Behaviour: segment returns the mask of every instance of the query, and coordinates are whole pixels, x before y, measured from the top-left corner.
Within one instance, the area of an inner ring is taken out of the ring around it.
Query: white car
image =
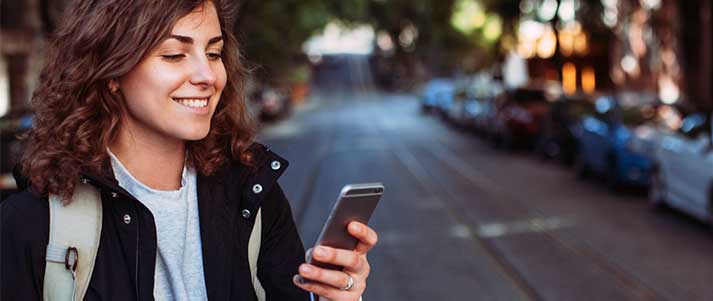
[[[652,175],[649,195],[653,204],[657,205],[664,204],[682,211],[706,222],[713,223],[713,145],[711,139],[711,128],[710,119],[702,114],[693,114],[683,120],[679,129],[662,134],[655,151],[656,162]]]

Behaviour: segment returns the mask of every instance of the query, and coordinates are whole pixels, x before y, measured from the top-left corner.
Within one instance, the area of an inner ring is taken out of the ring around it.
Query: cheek
[[[227,73],[225,68],[223,64],[219,64],[215,71],[216,75],[216,82],[215,86],[218,91],[222,91],[224,88],[227,82]]]
[[[123,95],[129,107],[149,107],[159,105],[165,100],[170,98],[170,93],[180,87],[183,81],[181,73],[174,70],[166,70],[157,66],[145,66],[139,66],[134,70],[125,76],[120,84]]]

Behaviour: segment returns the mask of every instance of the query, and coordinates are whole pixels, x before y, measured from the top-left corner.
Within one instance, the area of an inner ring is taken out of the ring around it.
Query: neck
[[[121,162],[131,174],[132,176],[145,185],[151,188],[161,190],[176,190],[180,188],[185,159],[185,142],[181,140],[169,139],[158,137],[142,137],[138,135],[131,135],[131,131],[120,130],[117,139],[110,145],[110,150]]]

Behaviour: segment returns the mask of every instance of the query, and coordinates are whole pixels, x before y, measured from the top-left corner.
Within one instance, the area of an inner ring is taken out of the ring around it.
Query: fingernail
[[[352,223],[350,226],[352,231],[357,233],[361,232],[362,228],[357,224],[356,223]]]
[[[310,257],[311,258],[313,250],[312,248],[311,248],[307,250],[305,256],[305,261],[309,261]]]
[[[306,282],[304,278],[303,277],[299,275],[295,275],[293,278],[293,281],[300,284],[305,284]]]
[[[326,256],[327,250],[322,247],[318,247],[313,251],[315,253],[313,254],[319,257],[323,257]]]
[[[313,270],[310,266],[306,265],[301,265],[300,268],[299,268],[302,273],[308,274],[312,272]]]

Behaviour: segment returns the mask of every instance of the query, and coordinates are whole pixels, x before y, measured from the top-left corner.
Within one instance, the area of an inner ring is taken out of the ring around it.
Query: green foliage
[[[504,32],[512,32],[520,16],[520,11],[519,7],[520,3],[520,0],[483,0],[484,4],[488,11],[492,12],[500,16],[503,21],[504,28]]]
[[[346,25],[367,23],[372,25],[377,32],[385,32],[391,37],[396,48],[393,59],[410,71],[420,61],[430,70],[468,70],[488,64],[493,57],[494,42],[484,38],[483,27],[469,34],[457,31],[452,24],[452,17],[456,0],[243,0],[236,30],[239,34],[244,55],[253,65],[255,73],[261,80],[278,80],[289,76],[291,68],[298,62],[303,61],[302,45],[309,37],[332,20],[338,19]],[[517,12],[517,0],[479,0],[480,6],[498,14],[513,15],[513,9]],[[407,27],[415,27],[419,33],[414,46],[406,48],[398,44],[400,33]],[[503,23],[507,23],[511,19],[503,18]]]
[[[241,5],[236,28],[242,47],[243,54],[259,79],[265,81],[274,81],[281,80],[288,76],[288,69],[297,62],[302,60],[302,44],[316,31],[325,26],[332,17],[331,9],[325,1],[317,0],[282,0],[276,1],[246,0]]]
[[[389,0],[375,1],[368,1],[368,20],[378,30],[384,30],[391,36],[392,40],[397,41],[400,33],[407,25],[414,25],[418,30],[418,39],[413,53],[405,53],[401,47],[397,47],[397,54],[404,56],[415,56],[418,61],[423,62],[432,73],[447,73],[451,70],[459,70],[466,71],[474,69],[485,60],[489,60],[491,56],[487,55],[492,47],[483,43],[478,34],[466,34],[457,30],[452,24],[452,16],[457,0]]]

